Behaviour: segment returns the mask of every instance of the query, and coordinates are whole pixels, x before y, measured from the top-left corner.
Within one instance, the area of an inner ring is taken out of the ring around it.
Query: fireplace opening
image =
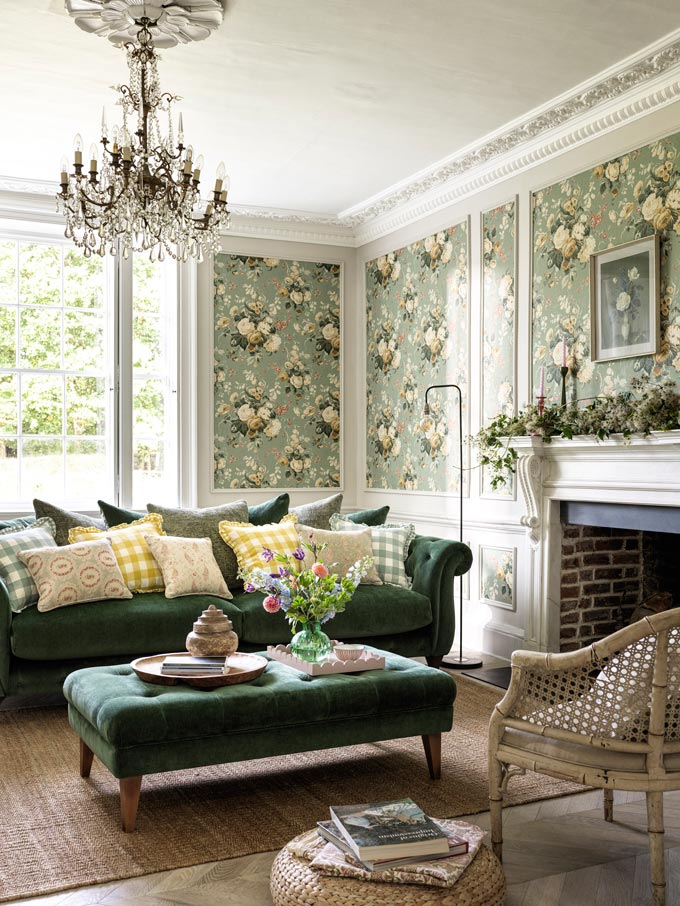
[[[560,597],[560,651],[576,650],[604,637],[646,614],[680,605],[680,581],[677,567],[678,541],[675,535],[680,533],[680,508],[632,506],[616,504],[595,504],[569,501],[561,504],[562,539]]]

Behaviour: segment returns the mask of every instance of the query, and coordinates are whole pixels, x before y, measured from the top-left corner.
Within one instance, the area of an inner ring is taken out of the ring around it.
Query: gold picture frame
[[[590,268],[591,359],[594,363],[657,354],[660,344],[660,278],[659,274],[660,244],[659,233],[590,255]]]

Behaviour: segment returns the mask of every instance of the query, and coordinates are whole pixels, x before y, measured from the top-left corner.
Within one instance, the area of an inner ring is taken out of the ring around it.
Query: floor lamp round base
[[[461,670],[477,668],[483,666],[483,662],[480,658],[472,656],[467,657],[465,656],[462,657],[450,655],[443,657],[442,666],[452,669],[461,669]]]

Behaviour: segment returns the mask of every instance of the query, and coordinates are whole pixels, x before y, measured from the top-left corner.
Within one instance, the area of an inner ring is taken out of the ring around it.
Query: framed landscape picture
[[[659,236],[656,234],[592,255],[590,259],[591,357],[596,363],[635,356],[654,355],[659,349]]]

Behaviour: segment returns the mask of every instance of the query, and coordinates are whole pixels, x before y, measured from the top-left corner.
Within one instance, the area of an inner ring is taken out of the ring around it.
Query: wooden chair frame
[[[502,803],[504,791],[511,777],[530,770],[604,790],[604,820],[613,821],[613,790],[642,791],[646,793],[653,906],[666,906],[665,887],[663,792],[680,789],[680,607],[643,619],[579,651],[555,654],[518,651],[513,654],[511,683],[504,698],[497,704],[489,726],[489,769],[491,832],[494,852],[502,859]]]

